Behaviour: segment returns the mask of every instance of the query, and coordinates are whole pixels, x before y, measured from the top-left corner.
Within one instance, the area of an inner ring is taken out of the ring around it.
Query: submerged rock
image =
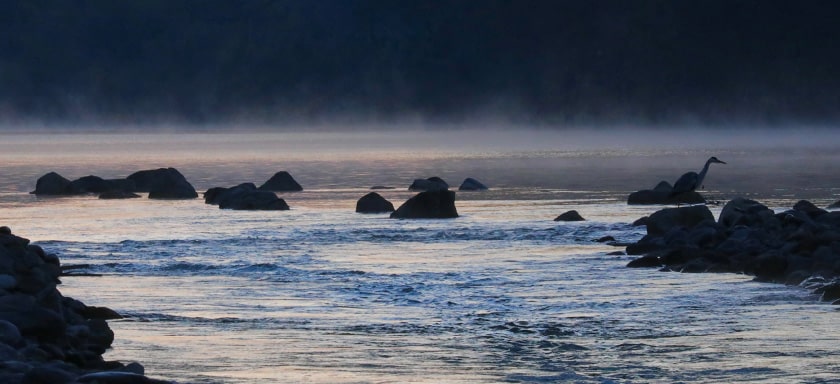
[[[412,197],[404,203],[395,211],[389,217],[394,218],[409,219],[426,218],[432,219],[451,218],[459,217],[455,205],[455,192],[444,190],[422,192]]]
[[[258,188],[259,190],[281,192],[285,192],[302,191],[303,189],[301,185],[286,171],[281,171],[276,173],[268,180]]]
[[[393,204],[377,193],[375,192],[371,192],[360,198],[357,202],[355,211],[358,213],[381,213],[392,212],[395,210]]]

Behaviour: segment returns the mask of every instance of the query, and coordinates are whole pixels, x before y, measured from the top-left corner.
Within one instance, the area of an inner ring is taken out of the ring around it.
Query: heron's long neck
[[[712,160],[708,160],[701,171],[698,175],[697,186],[702,186],[702,183],[709,169]]]

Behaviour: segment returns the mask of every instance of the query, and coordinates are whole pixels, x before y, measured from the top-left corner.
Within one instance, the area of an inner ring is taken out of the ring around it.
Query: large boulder
[[[426,218],[432,219],[451,218],[459,217],[455,205],[455,192],[444,190],[435,190],[422,192],[412,197],[404,203],[395,211],[389,217],[394,218],[407,219]]]
[[[153,170],[144,170],[136,172],[128,176],[127,179],[132,180],[135,184],[137,192],[149,192],[149,199],[190,199],[197,198],[198,195],[194,188],[178,170],[174,168],[161,168]]]
[[[426,179],[415,179],[409,187],[408,189],[411,191],[428,191],[449,190],[449,184],[439,177],[434,176]]]
[[[466,178],[458,188],[459,191],[481,191],[488,190],[488,187],[474,178]]]
[[[768,225],[772,223],[778,223],[775,212],[759,202],[740,197],[731,200],[725,205],[720,214],[717,222],[727,228],[731,228],[737,225],[754,226],[761,226]]]
[[[704,220],[714,221],[714,216],[706,205],[699,205],[694,206],[662,209],[650,215],[646,223],[647,233],[650,235],[663,235],[672,228],[677,227],[683,227],[689,230]]]
[[[377,193],[375,192],[370,192],[359,199],[357,202],[355,211],[358,213],[381,213],[392,212],[395,210],[393,204]]]
[[[642,190],[631,193],[628,197],[627,203],[630,205],[664,205],[687,204],[702,204],[707,201],[698,193],[693,191],[673,195],[673,187],[666,181],[661,181],[654,189]]]
[[[34,191],[30,192],[31,194],[42,195],[71,195],[70,186],[71,181],[67,179],[55,172],[50,172],[37,179],[36,186]]]
[[[268,180],[258,188],[259,190],[281,192],[303,191],[303,187],[286,171],[281,171],[276,173]]]

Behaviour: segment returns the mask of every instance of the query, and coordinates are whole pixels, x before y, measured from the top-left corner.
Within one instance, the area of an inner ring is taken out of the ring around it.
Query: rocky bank
[[[170,382],[146,378],[142,365],[135,363],[125,364],[114,361],[106,361],[102,356],[111,345],[115,337],[106,320],[120,318],[119,314],[107,308],[88,306],[78,300],[63,296],[57,288],[62,270],[58,256],[45,252],[40,246],[31,244],[29,240],[12,234],[10,227],[0,227],[0,382],[10,384],[39,384],[44,383],[157,384]]]
[[[821,295],[822,300],[840,304],[840,213],[824,210],[807,201],[800,201],[791,208],[778,213],[757,201],[737,197],[726,204],[717,219],[705,205],[663,209],[638,222],[646,226],[647,234],[637,242],[626,247],[628,255],[642,255],[629,263],[627,267],[658,267],[665,271],[694,272],[723,272],[738,273],[754,276],[756,280],[804,286]]]

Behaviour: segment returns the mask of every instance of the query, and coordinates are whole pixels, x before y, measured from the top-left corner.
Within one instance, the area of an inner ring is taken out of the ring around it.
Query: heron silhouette
[[[698,186],[702,188],[704,179],[709,169],[711,163],[727,164],[713,156],[708,159],[699,174],[696,172],[688,172],[682,175],[675,183],[670,196],[675,196],[684,193],[694,191],[696,190]]]

